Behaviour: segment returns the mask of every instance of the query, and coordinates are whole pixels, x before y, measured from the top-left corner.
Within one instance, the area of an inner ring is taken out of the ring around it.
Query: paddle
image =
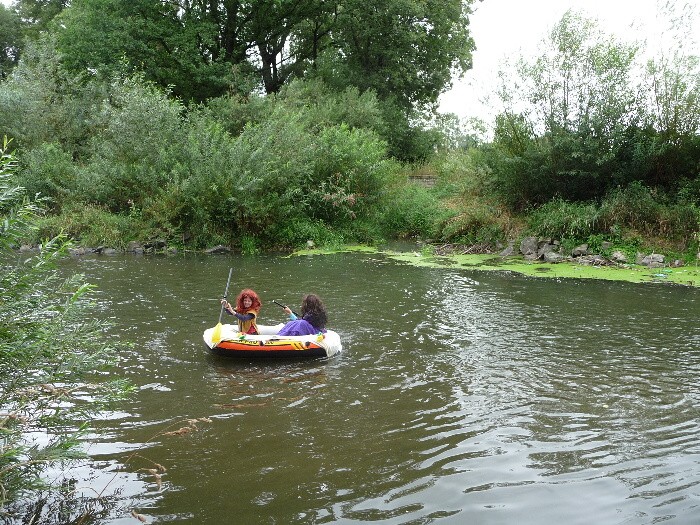
[[[287,306],[280,303],[275,300],[273,300],[273,303],[279,306],[284,309],[288,307]],[[292,312],[295,316],[299,317],[299,316],[296,312],[292,311]]]
[[[221,322],[223,314],[224,308],[224,304],[222,301],[220,314],[218,323],[214,329],[212,333],[212,343],[215,347],[221,340],[221,336],[222,324]],[[227,282],[224,294],[222,299],[226,299],[227,297],[229,287],[233,268],[230,269]]]

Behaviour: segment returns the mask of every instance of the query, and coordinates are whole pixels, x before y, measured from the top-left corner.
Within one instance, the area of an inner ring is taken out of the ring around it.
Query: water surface
[[[113,503],[104,524],[136,523],[132,509],[154,523],[210,524],[229,523],[535,524],[700,524],[700,293],[692,288],[583,280],[543,280],[502,273],[414,267],[369,254],[337,254],[318,257],[255,256],[94,257],[70,260],[67,268],[85,273],[88,281],[97,285],[101,314],[116,323],[112,335],[135,344],[124,352],[118,372],[138,387],[132,398],[95,425],[103,432],[89,450],[106,473],[97,473],[84,466],[71,471],[81,485],[103,493]],[[234,269],[230,295],[252,286],[263,299],[262,324],[283,322],[283,312],[271,300],[297,305],[303,292],[317,292],[327,304],[331,327],[341,335],[345,352],[327,361],[237,361],[208,354],[201,333],[218,322],[219,304],[230,266]],[[159,464],[167,469],[159,480],[152,470]]]

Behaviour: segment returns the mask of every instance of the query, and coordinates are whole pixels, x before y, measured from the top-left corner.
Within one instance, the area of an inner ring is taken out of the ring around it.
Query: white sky
[[[476,3],[470,22],[470,28],[477,47],[473,60],[473,68],[466,73],[463,78],[455,81],[453,89],[440,96],[440,111],[457,114],[460,118],[477,117],[485,119],[489,125],[495,115],[493,105],[486,99],[495,89],[499,66],[506,57],[531,56],[536,52],[539,44],[568,9],[576,10],[589,18],[597,19],[600,27],[605,33],[614,35],[623,41],[646,40],[652,44],[651,50],[669,24],[667,19],[659,14],[658,10],[666,4],[665,0],[485,0]],[[695,6],[694,35],[700,36],[700,18],[698,0],[688,0],[689,5]],[[678,4],[684,4],[684,0],[678,0]],[[700,55],[697,46],[694,53]]]

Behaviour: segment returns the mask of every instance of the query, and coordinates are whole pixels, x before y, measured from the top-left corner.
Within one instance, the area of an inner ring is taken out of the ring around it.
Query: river
[[[113,320],[112,337],[131,342],[114,374],[128,379],[137,389],[130,399],[96,422],[89,449],[93,463],[74,467],[67,473],[77,481],[78,493],[102,495],[105,506],[99,524],[138,524],[133,511],[151,523],[206,524],[362,524],[611,524],[700,524],[700,292],[697,288],[616,282],[527,278],[508,273],[410,266],[375,254],[341,253],[322,256],[128,256],[72,258],[65,266],[95,284],[100,316]],[[329,325],[342,337],[343,354],[323,361],[239,361],[211,355],[202,340],[202,331],[219,321],[219,301],[232,266],[231,298],[243,287],[255,288],[264,302],[259,321],[269,325],[285,320],[274,300],[296,306],[304,292],[317,292],[329,310]]]

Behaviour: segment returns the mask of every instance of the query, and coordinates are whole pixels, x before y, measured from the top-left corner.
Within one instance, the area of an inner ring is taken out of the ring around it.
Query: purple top
[[[325,330],[316,329],[313,325],[304,319],[296,319],[298,320],[289,321],[277,334],[281,336],[294,336],[313,335],[321,332],[325,332]]]

